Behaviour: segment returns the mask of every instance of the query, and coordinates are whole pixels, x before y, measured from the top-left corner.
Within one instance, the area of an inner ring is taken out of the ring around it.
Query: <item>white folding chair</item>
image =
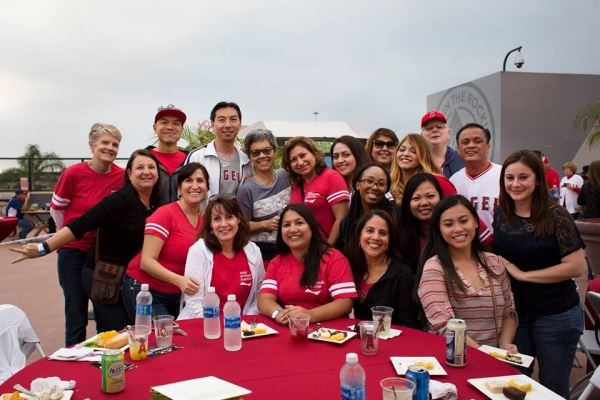
[[[577,400],[596,400],[600,398],[600,369],[596,369],[590,379],[587,386],[583,390],[583,391]]]
[[[29,320],[23,311],[14,305],[2,304],[0,310],[0,384],[25,366],[26,360],[36,349],[42,358],[46,356],[42,348],[38,337],[33,329]]]

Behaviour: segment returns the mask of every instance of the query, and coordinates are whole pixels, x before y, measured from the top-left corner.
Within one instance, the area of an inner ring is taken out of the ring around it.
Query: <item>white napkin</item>
[[[433,400],[439,399],[446,400],[458,400],[457,390],[455,385],[451,383],[445,383],[430,379],[429,384],[429,392],[431,395]]]
[[[379,338],[379,339],[383,340],[387,340],[398,336],[403,332],[400,330],[399,330],[391,328],[390,330],[390,334],[389,335],[384,337],[380,335]],[[347,327],[352,331],[355,332],[355,325],[351,325]]]
[[[92,354],[94,351],[94,349],[84,347],[80,348],[60,348],[48,357],[51,359],[60,360],[72,360],[70,361],[78,360],[82,358]]]
[[[64,381],[55,376],[54,377],[40,378],[34,379],[31,383],[31,392],[40,392],[49,391],[55,386],[63,390],[70,390],[75,388],[76,380]]]

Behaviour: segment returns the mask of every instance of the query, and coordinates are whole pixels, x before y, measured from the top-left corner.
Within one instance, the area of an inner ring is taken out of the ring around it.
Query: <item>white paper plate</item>
[[[340,341],[333,340],[328,337],[318,336],[315,331],[309,333],[308,338],[312,340],[327,342],[329,343],[342,344],[346,342],[358,334],[352,331],[346,331],[332,328],[322,327],[321,326],[320,330],[326,330],[332,332],[342,332],[346,333],[346,337]]]
[[[525,400],[564,400],[563,398],[550,390],[539,383],[528,377],[526,375],[518,374],[519,375],[501,376],[484,378],[468,379],[466,380],[484,394],[490,399],[495,400],[506,400],[506,397],[501,393],[493,393],[488,390],[485,385],[485,382],[492,380],[507,382],[512,378],[517,378],[521,380],[527,381],[532,384],[532,390],[526,394]]]
[[[152,390],[162,394],[174,400],[223,400],[242,396],[253,393],[249,390],[213,376],[209,376],[201,378],[178,382],[170,384],[152,387]]]
[[[507,351],[502,349],[486,345],[482,345],[477,349],[492,356],[501,361],[515,365],[525,367],[529,367],[534,360],[534,358],[528,355],[517,353],[517,355],[521,357],[523,362],[521,364],[510,361],[503,358],[496,357],[491,354],[493,352],[499,353],[505,356]]]
[[[405,375],[407,370],[409,366],[414,365],[418,362],[431,362],[433,365],[433,369],[428,370],[429,374],[435,376],[439,376],[448,375],[444,369],[435,357],[427,356],[420,356],[418,357],[389,357],[398,375]]]
[[[80,347],[85,347],[96,350],[103,350],[101,351],[112,350],[107,348],[99,347],[95,347],[93,346],[87,347],[86,344],[94,342],[98,337],[100,335],[98,334],[75,346]],[[130,347],[128,343],[127,344],[118,349],[119,350],[123,351]]]
[[[241,324],[242,338],[244,339],[248,339],[270,335],[276,334],[279,332],[265,324],[261,323],[257,323],[257,328],[259,327],[267,329],[265,333],[256,334],[256,332],[254,335],[246,336],[243,334],[245,330],[249,330],[250,328],[250,324],[249,324],[244,321],[243,320]]]
[[[72,398],[74,391],[72,390],[65,390],[63,393],[63,398],[62,396],[61,400],[69,400]],[[37,398],[36,397],[32,397],[21,393],[20,396],[25,399],[29,399],[33,400]],[[0,398],[1,400],[4,395],[9,395],[13,392],[9,393],[8,393],[0,395]]]

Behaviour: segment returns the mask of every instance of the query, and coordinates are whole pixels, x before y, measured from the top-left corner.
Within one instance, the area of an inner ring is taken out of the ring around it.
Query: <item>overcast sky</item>
[[[261,120],[311,121],[316,110],[320,121],[346,121],[367,133],[383,125],[401,134],[417,129],[419,119],[425,111],[427,95],[500,71],[507,51],[522,44],[526,72],[600,74],[597,19],[600,9],[598,0],[578,1],[425,1],[270,1],[215,1],[185,0],[172,1],[6,0],[1,2],[0,25],[0,157],[21,156],[26,144],[36,144],[63,157],[88,156],[87,133],[95,121],[114,123],[124,134],[119,156],[126,157],[135,149],[152,143],[152,125],[157,106],[172,102],[187,112],[189,125],[208,118],[211,107],[220,100],[235,101],[242,107],[244,125]],[[511,61],[508,70],[516,70]]]

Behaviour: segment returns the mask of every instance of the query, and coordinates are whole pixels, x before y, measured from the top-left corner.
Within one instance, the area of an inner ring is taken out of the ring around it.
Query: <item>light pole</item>
[[[320,114],[318,113],[320,112],[316,111],[312,113],[314,115],[315,123],[317,120],[317,116]]]
[[[506,55],[504,59],[502,72],[503,71],[504,73],[506,70],[506,65],[509,55],[514,52],[518,51],[519,53],[514,63],[516,67],[520,69],[524,64],[524,59],[521,53],[522,46],[513,49],[509,51]]]

